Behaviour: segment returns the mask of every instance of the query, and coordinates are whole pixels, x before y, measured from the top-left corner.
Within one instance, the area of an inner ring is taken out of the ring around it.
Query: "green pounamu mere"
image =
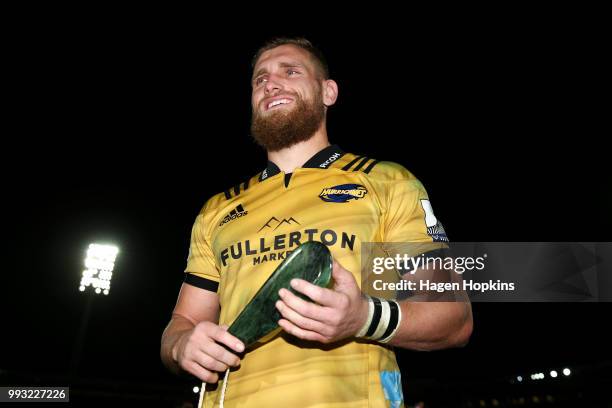
[[[314,241],[310,241],[301,245],[296,249],[280,264],[238,316],[228,329],[230,333],[240,339],[247,347],[263,339],[279,328],[278,321],[282,316],[274,306],[279,299],[278,290],[285,288],[304,299],[309,301],[307,297],[293,290],[290,285],[290,281],[295,278],[300,278],[321,287],[327,287],[331,279],[332,269],[332,259],[330,251],[324,244]]]

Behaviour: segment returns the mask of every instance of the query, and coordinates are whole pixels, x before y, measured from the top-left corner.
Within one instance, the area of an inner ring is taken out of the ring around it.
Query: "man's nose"
[[[267,80],[265,86],[265,93],[266,95],[278,93],[282,88],[282,86],[275,75],[270,75]]]

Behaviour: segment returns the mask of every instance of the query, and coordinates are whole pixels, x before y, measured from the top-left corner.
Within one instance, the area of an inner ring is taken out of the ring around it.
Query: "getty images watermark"
[[[493,242],[485,243],[379,243],[362,243],[362,289],[365,294],[392,299],[411,299],[417,301],[466,301],[509,302],[561,301],[566,302],[612,301],[612,243]]]
[[[431,291],[442,292],[452,290],[477,291],[483,292],[490,291],[515,291],[515,282],[504,282],[500,280],[485,282],[480,282],[472,280],[462,280],[454,282],[446,281],[436,281],[432,279],[424,279],[410,280],[411,277],[423,271],[430,272],[433,278],[433,271],[453,272],[462,275],[468,271],[481,271],[485,269],[486,254],[479,257],[454,257],[449,255],[443,256],[447,251],[434,250],[418,256],[413,256],[396,254],[392,257],[375,257],[373,261],[372,274],[381,275],[387,270],[400,271],[403,278],[396,282],[386,282],[382,279],[375,279],[372,286],[376,290],[415,291]]]

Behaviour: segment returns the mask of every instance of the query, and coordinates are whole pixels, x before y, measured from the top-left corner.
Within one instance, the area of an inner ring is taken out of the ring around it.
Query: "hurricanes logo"
[[[357,200],[365,197],[367,193],[367,189],[363,186],[358,184],[342,184],[344,185],[339,185],[329,188],[324,188],[321,192],[319,196],[322,200],[326,202],[343,203],[347,202],[351,200]]]

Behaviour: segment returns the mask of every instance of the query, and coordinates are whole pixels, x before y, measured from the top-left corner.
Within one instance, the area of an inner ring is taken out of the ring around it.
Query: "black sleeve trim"
[[[190,273],[185,273],[184,282],[193,286],[213,292],[217,292],[219,284],[217,282],[204,278],[198,276]]]
[[[374,160],[376,161],[371,162],[363,172],[367,174],[369,174],[369,173],[375,165],[379,163],[379,161],[378,160]]]
[[[364,159],[352,170],[355,171],[359,171],[370,159],[366,157],[364,157]]]
[[[363,158],[363,156],[359,156],[357,157],[345,166],[342,169],[342,170],[347,171],[358,161]]]

